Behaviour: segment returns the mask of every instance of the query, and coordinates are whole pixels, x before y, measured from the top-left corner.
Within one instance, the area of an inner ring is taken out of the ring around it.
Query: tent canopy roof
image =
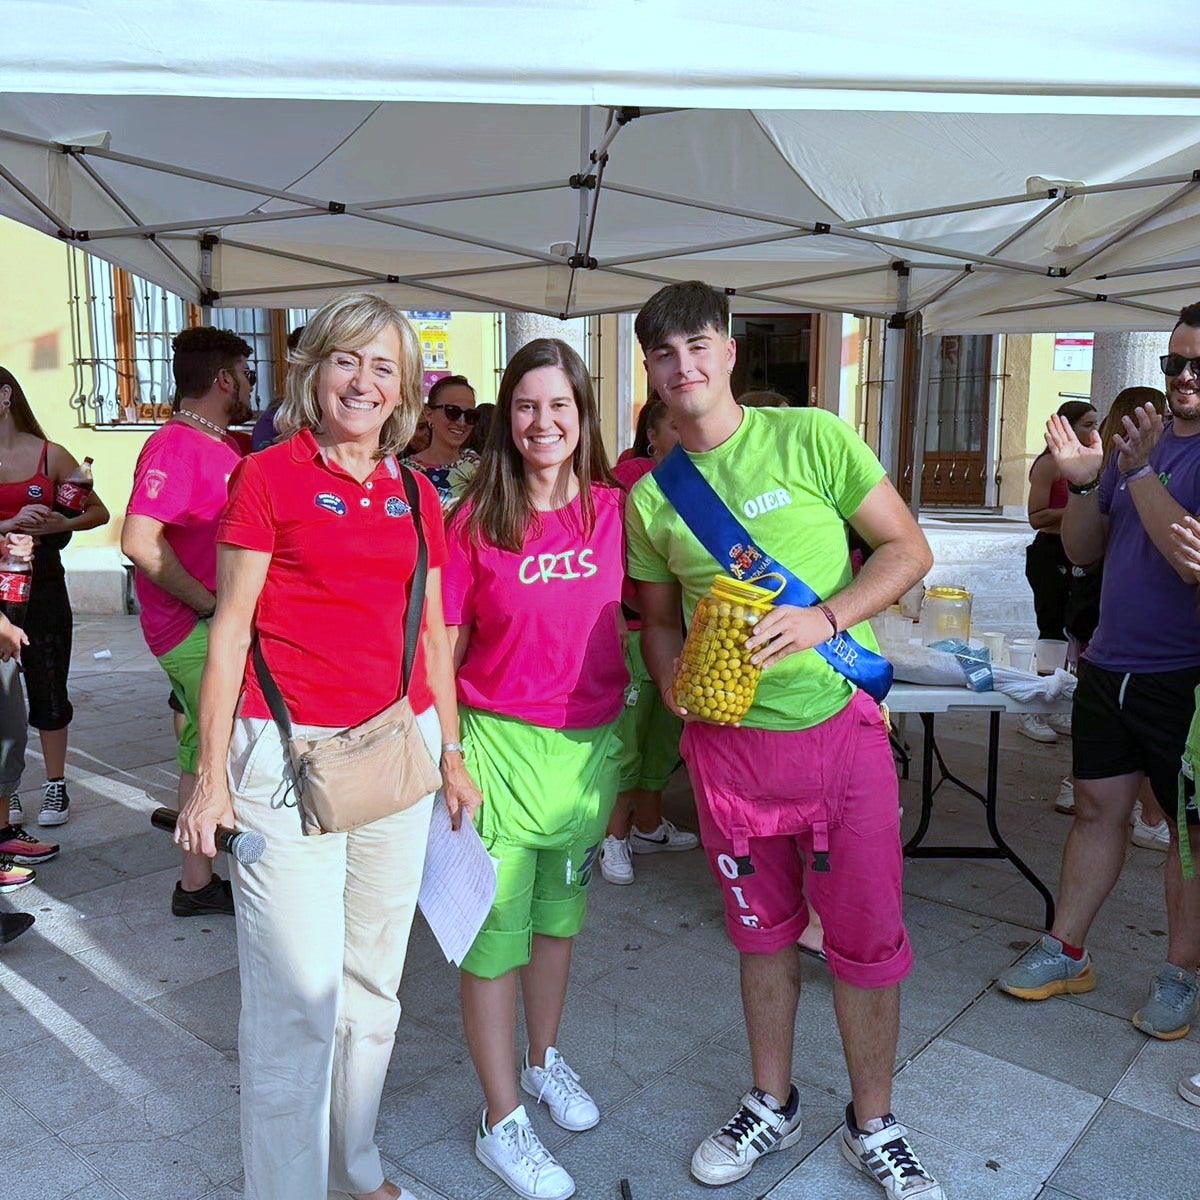
[[[920,18],[869,0],[840,22],[814,4],[747,0],[722,17],[673,0],[446,4],[255,0],[234,5],[170,3],[133,10],[112,0],[24,0],[0,47],[0,213],[65,238],[190,298],[223,304],[307,306],[345,287],[370,287],[411,308],[521,308],[560,315],[636,308],[662,281],[700,277],[730,289],[739,311],[834,310],[884,316],[921,311],[927,330],[1160,328],[1200,293],[1200,110],[1195,23],[1179,2],[1097,15],[1095,5],[1011,3],[997,13],[939,0],[920,6]]]

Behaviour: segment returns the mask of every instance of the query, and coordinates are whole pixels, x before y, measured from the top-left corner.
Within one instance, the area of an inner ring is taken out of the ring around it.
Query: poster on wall
[[[450,311],[410,310],[407,315],[414,325],[418,334],[422,353],[425,391],[438,379],[452,373],[449,364],[449,351],[450,347],[449,326],[451,315]]]
[[[1091,371],[1093,355],[1094,334],[1085,332],[1055,334],[1053,370],[1058,371]]]

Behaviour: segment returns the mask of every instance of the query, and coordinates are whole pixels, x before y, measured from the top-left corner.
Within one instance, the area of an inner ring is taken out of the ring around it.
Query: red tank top
[[[0,483],[0,520],[11,519],[27,504],[40,504],[52,509],[54,502],[54,483],[47,473],[48,442],[44,442],[35,474],[22,481],[7,483]]]

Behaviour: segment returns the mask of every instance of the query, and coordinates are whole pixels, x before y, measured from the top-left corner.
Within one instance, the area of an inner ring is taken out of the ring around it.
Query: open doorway
[[[812,314],[763,315],[757,314],[752,316],[733,316],[731,324],[738,351],[731,382],[735,397],[750,391],[775,391],[785,396],[791,405],[799,407],[812,404],[812,391],[816,370]]]

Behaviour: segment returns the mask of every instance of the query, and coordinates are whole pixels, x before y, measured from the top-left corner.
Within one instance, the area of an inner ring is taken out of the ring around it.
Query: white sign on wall
[[[1059,333],[1055,335],[1053,370],[1058,371],[1091,371],[1092,367],[1094,337],[1093,333],[1076,332],[1074,333]]]

